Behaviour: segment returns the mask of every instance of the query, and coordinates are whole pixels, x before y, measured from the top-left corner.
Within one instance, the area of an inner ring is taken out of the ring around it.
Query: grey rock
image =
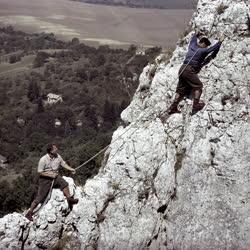
[[[241,0],[226,0],[222,2],[229,7],[221,14],[216,13],[221,0],[200,0],[190,23],[192,30],[196,28],[205,28],[214,40],[224,31],[227,36],[216,59],[200,72],[200,77],[204,84],[203,98],[206,103],[205,109],[191,117],[189,113],[192,104],[186,100],[182,104],[182,114],[173,114],[163,124],[158,116],[168,108],[172,100],[178,79],[178,72],[183,60],[192,32],[184,38],[182,46],[178,45],[169,63],[159,63],[154,76],[150,81],[147,75],[148,65],[140,77],[140,84],[130,105],[120,116],[128,126],[119,128],[114,132],[111,144],[105,155],[105,161],[98,175],[87,181],[84,187],[75,187],[72,179],[67,178],[70,184],[70,189],[80,201],[69,213],[65,199],[60,191],[54,190],[50,201],[42,210],[35,222],[30,224],[22,215],[14,213],[0,219],[0,250],[7,246],[18,249],[23,243],[27,249],[50,248],[65,241],[65,249],[222,249],[234,249],[245,250],[250,249],[250,125],[249,108],[250,104],[249,53],[250,39],[246,29],[249,11],[249,2]],[[20,238],[23,228],[28,231],[25,243]],[[142,96],[141,91],[146,85],[147,90]]]

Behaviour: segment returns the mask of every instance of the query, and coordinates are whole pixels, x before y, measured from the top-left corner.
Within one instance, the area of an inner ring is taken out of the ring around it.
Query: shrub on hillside
[[[28,86],[27,96],[30,101],[32,102],[38,100],[38,99],[40,95],[40,89],[37,83],[37,81],[36,81],[32,79],[31,79]]]
[[[15,55],[11,55],[9,59],[9,63],[12,64],[17,63],[15,62],[21,61],[21,56],[22,58],[21,54],[13,54]]]
[[[42,67],[47,60],[49,56],[49,54],[45,52],[38,52],[36,58],[34,59],[33,66],[35,68]]]

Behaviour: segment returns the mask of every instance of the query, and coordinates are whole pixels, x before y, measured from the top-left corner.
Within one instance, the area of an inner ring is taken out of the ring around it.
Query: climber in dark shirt
[[[185,58],[184,62],[179,71],[179,80],[176,91],[176,95],[174,101],[170,107],[168,113],[170,115],[174,113],[181,113],[178,109],[178,104],[182,101],[185,96],[189,97],[190,95],[194,98],[193,103],[192,114],[194,114],[200,110],[205,106],[205,102],[200,102],[200,98],[202,91],[203,85],[199,78],[197,74],[200,72],[201,68],[207,64],[213,59],[214,59],[219,51],[221,45],[224,40],[224,36],[222,36],[216,44],[210,47],[211,43],[207,37],[203,36],[205,34],[199,32],[193,35],[189,45],[187,54]]]

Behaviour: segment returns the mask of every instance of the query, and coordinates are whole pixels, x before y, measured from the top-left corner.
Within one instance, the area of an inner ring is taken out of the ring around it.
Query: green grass
[[[12,64],[4,62],[0,63],[0,76],[10,76],[13,74],[23,72],[31,69],[32,67],[33,61],[36,56],[34,55],[27,55],[22,58],[21,61],[17,62]]]

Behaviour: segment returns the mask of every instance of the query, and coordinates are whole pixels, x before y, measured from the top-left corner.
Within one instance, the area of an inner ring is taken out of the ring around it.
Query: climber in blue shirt
[[[199,32],[193,35],[189,45],[187,54],[185,58],[184,62],[179,71],[179,80],[176,91],[176,95],[174,101],[171,105],[168,112],[169,115],[176,113],[180,113],[178,108],[178,104],[182,101],[185,96],[189,97],[191,95],[193,99],[192,115],[199,111],[205,106],[205,102],[200,102],[200,98],[202,91],[203,85],[198,76],[198,74],[203,66],[207,64],[213,59],[215,58],[220,49],[221,45],[224,40],[224,36],[222,36],[216,44],[210,47],[211,43],[207,37],[205,37],[203,33]]]

